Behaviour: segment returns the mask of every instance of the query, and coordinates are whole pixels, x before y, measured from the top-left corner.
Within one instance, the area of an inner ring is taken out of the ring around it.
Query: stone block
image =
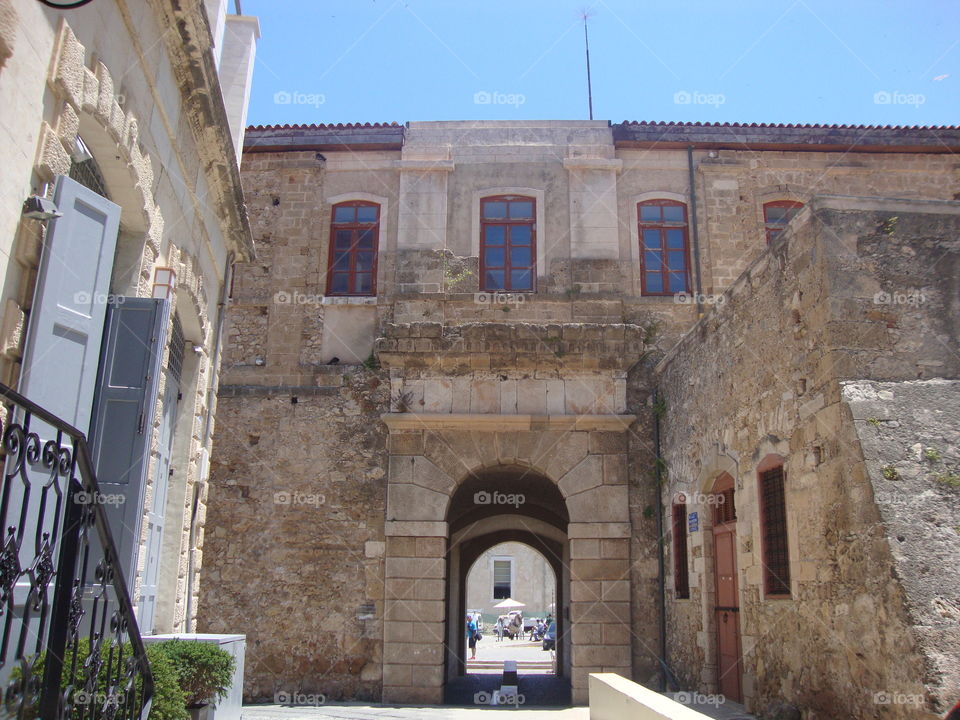
[[[518,414],[541,415],[547,414],[547,381],[529,378],[517,381],[517,410]]]
[[[566,414],[566,400],[563,380],[546,380],[546,412],[550,415],[561,415]]]
[[[627,435],[625,432],[603,431],[595,431],[590,433],[590,453],[595,454],[618,454],[627,452]]]
[[[495,413],[499,412],[500,407],[499,384],[497,380],[475,380],[471,383],[470,398],[470,413]]]
[[[599,644],[595,645],[577,645],[572,648],[572,663],[574,667],[601,665],[605,668],[619,667],[624,668],[629,668],[631,663],[630,647],[625,645],[611,646]]]
[[[423,453],[423,446],[424,444],[422,431],[396,431],[390,433],[389,442],[389,446],[391,455],[419,455]]]
[[[432,558],[388,557],[385,561],[385,578],[440,579],[445,578],[445,561]]]
[[[629,522],[628,511],[629,507],[627,485],[611,486],[603,485],[567,498],[567,503],[571,522]]]
[[[586,459],[588,451],[588,433],[582,432],[566,432],[560,434],[548,448],[541,446],[541,450],[545,451],[546,457],[538,461],[544,466],[549,478],[563,478],[582,462]],[[583,473],[589,473],[591,468],[584,468]],[[598,465],[596,471],[602,474]],[[577,485],[574,479],[571,484]]]
[[[450,496],[456,488],[456,483],[443,471],[427,458],[422,456],[413,456],[413,462],[411,482],[422,487]],[[391,457],[391,464],[395,459]]]
[[[628,481],[626,455],[620,454],[615,455],[603,455],[603,483],[606,485],[626,485]]]
[[[627,577],[629,573],[629,562],[624,559],[583,559],[571,560],[570,566],[571,580],[594,580],[605,579],[618,580]]]
[[[585,602],[571,602],[571,621],[575,623],[584,622],[610,623],[623,625],[626,632],[630,632],[630,603],[624,602]]]
[[[595,455],[587,455],[574,467],[562,477],[558,483],[559,488],[565,497],[572,496],[603,484],[603,456]],[[586,434],[577,433],[582,436]]]
[[[437,617],[443,618],[443,601],[387,599],[384,602],[384,620],[386,625],[392,622],[408,622],[419,625],[426,623],[436,622]],[[437,639],[442,635],[442,628]]]
[[[442,666],[444,645],[438,642],[409,643],[389,642],[384,644],[384,664],[407,664],[416,666],[433,665]],[[419,666],[413,671],[418,673],[422,671]]]

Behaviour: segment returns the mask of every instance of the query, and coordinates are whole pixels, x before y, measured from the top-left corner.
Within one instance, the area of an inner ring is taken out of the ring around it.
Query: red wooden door
[[[715,609],[717,633],[717,656],[719,692],[729,699],[739,702],[742,701],[741,684],[739,614],[739,599],[736,562],[736,535],[734,522],[714,525],[715,576],[716,580],[716,602]]]

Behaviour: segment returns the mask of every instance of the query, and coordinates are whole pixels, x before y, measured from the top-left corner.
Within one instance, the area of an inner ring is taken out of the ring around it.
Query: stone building
[[[494,607],[508,597],[523,603],[522,611],[525,618],[543,617],[554,611],[556,599],[556,579],[550,565],[542,554],[530,545],[516,542],[507,542],[490,548],[479,557],[467,572],[465,592],[467,609],[481,610],[485,621],[495,622],[497,617],[507,613]]]
[[[946,408],[957,378],[956,163],[958,129],[518,121],[255,127],[246,134],[242,171],[259,259],[238,267],[232,287],[211,485],[199,624],[206,632],[243,631],[250,638],[244,693],[253,700],[294,692],[401,702],[441,703],[445,686],[463,672],[464,577],[475,560],[503,541],[525,543],[543,553],[557,577],[558,671],[584,703],[589,672],[614,671],[643,683],[726,693],[760,712],[781,702],[801,708],[807,720],[837,717],[927,717],[956,693],[958,599],[946,573],[957,561],[957,427]],[[903,493],[911,486],[929,507],[883,504],[881,493]],[[944,531],[914,539],[920,518]],[[937,563],[913,564],[928,541]],[[930,302],[899,303],[915,292]]]
[[[194,629],[223,313],[223,293],[233,262],[252,260],[252,238],[243,199],[238,160],[243,140],[257,27],[256,19],[227,14],[226,1],[104,0],[61,11],[32,0],[5,0],[0,6],[0,138],[4,168],[0,180],[0,380],[88,435],[103,493],[110,498],[109,520],[143,633]],[[42,220],[25,213],[24,203],[31,195],[54,205],[59,216]]]

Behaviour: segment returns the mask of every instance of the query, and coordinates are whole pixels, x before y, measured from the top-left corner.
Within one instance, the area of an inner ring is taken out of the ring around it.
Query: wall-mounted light
[[[152,293],[152,297],[156,299],[172,299],[176,285],[176,273],[172,268],[166,267],[159,267],[155,269],[155,274]]]
[[[204,349],[201,345],[197,344],[193,343],[195,344],[192,344],[192,349],[195,354],[199,355],[203,354],[204,350]]]
[[[30,195],[23,204],[22,213],[24,217],[44,221],[60,217],[62,216],[53,200],[37,195]]]

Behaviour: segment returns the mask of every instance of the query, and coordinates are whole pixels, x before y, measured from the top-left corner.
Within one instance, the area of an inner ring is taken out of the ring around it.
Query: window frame
[[[325,295],[332,297],[377,297],[377,278],[380,236],[383,208],[380,203],[368,200],[345,200],[331,205],[328,258]],[[357,220],[347,223],[336,223],[336,209],[345,207],[376,207],[376,220],[372,222],[361,222]],[[366,271],[357,273],[356,266],[357,255],[361,252],[372,252],[373,257],[370,271],[370,292],[354,292],[357,275],[368,274]],[[349,267],[347,271],[335,270],[334,263],[336,252],[336,233],[347,229],[352,232],[351,244],[347,250]],[[360,231],[373,228],[372,247],[368,250],[359,248],[357,243]],[[348,276],[348,292],[338,292],[333,289],[334,275],[344,275]]]
[[[687,530],[688,516],[686,502],[674,502],[672,506],[672,519],[674,566],[674,594],[676,600],[690,600],[689,567],[689,548],[687,540],[688,528]]]
[[[770,599],[792,599],[789,530],[786,502],[786,473],[783,458],[776,457],[760,464],[757,469],[758,491],[758,502],[760,514],[760,537],[762,552],[763,581],[762,588],[764,597]],[[781,507],[777,509],[782,516],[781,527],[775,538],[771,538],[772,509],[769,504],[770,499],[766,492],[766,482],[775,474],[779,475],[780,488],[778,497]],[[772,555],[775,552],[782,557],[783,562],[774,562]]]
[[[491,558],[491,598],[494,600],[500,600],[512,597],[512,591],[515,584],[515,565],[513,556],[495,556]],[[497,562],[504,562],[509,563],[510,577],[508,593],[504,598],[497,597],[496,592],[497,583],[496,582],[496,566]]]
[[[691,267],[688,206],[684,201],[666,198],[655,198],[637,202],[636,206],[638,235],[638,246],[641,284],[641,295],[652,297],[668,297],[691,292]],[[683,246],[682,250],[684,262],[683,274],[684,288],[680,290],[669,290],[669,279],[675,272],[668,269],[669,260],[667,254],[672,249],[675,253],[677,248],[669,248],[666,231],[671,229],[681,229],[683,234]],[[646,266],[646,248],[644,238],[644,230],[656,230],[660,232],[661,240],[658,252],[662,253],[662,269],[658,271],[647,271]],[[667,207],[680,207],[683,212],[683,223],[662,221],[655,223],[642,220],[642,210],[644,206]],[[647,272],[659,274],[664,282],[662,291],[656,292],[647,289]]]
[[[479,291],[484,292],[517,293],[535,293],[537,289],[537,216],[538,208],[536,196],[510,193],[484,196],[479,199]],[[510,241],[512,229],[516,226],[528,226],[530,230],[530,263],[524,267],[530,272],[530,288],[517,289],[510,287],[510,272],[514,269],[510,261],[512,247]],[[504,266],[494,266],[494,268],[503,270],[506,287],[500,288],[487,287],[486,278],[487,267],[486,262],[486,233],[489,226],[501,226],[506,228],[504,235]],[[508,209],[508,217],[503,219],[486,219],[484,211],[486,204],[490,202],[505,202],[509,202],[531,202],[530,218],[510,218]]]
[[[772,244],[783,231],[792,219],[805,205],[803,202],[792,200],[783,199],[764,202],[762,208],[765,238],[768,246]],[[768,208],[784,208],[796,210],[787,219],[784,224],[772,223],[768,218]]]

